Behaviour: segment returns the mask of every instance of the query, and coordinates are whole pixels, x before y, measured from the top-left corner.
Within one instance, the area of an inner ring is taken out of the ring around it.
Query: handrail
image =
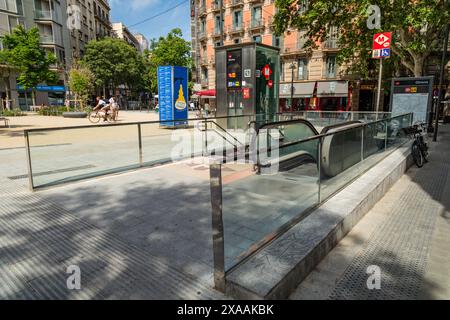
[[[272,122],[264,124],[259,128],[256,130],[258,135],[260,131],[260,130],[269,128],[268,129],[280,126],[281,125],[287,125],[299,123],[305,124],[307,126],[312,130],[315,135],[319,135],[319,133],[315,127],[314,127],[310,121],[303,119],[297,119],[293,120],[287,120],[276,122]]]
[[[344,122],[328,126],[322,129],[321,134],[325,134],[326,133],[330,130],[338,128],[342,126],[347,126],[347,125],[363,123],[363,121],[347,121],[349,122]]]
[[[205,123],[205,131],[207,131],[208,130],[207,125],[208,123],[212,123],[216,125],[218,127],[225,133],[228,135],[238,143],[244,146],[238,139],[229,133],[222,127],[216,122],[211,120],[206,120],[208,121],[200,122],[197,125],[197,129],[200,124]],[[236,149],[239,147],[227,139],[227,137],[221,134],[220,136],[226,141],[232,145],[233,145],[234,149]]]

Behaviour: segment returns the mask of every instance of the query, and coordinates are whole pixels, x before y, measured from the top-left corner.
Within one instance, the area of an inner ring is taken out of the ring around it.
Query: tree
[[[85,102],[89,99],[89,96],[95,88],[95,77],[93,73],[89,69],[85,67],[75,67],[70,70],[69,75],[69,86],[71,91],[75,93],[75,100],[81,100],[81,108],[83,111]]]
[[[23,26],[19,25],[14,29],[10,35],[5,35],[3,41],[4,50],[2,51],[1,58],[5,63],[14,67],[19,73],[17,80],[18,84],[23,86],[25,90],[32,89],[33,104],[36,104],[35,95],[37,85],[43,83],[52,83],[57,80],[57,76],[56,72],[50,70],[51,66],[57,62],[56,57],[52,54],[48,54],[44,49],[40,47],[40,37],[38,28],[34,27],[27,31]]]
[[[143,82],[144,60],[140,53],[134,48],[123,40],[110,38],[103,38],[105,39],[90,41],[86,46],[86,52],[80,64],[89,68],[95,76],[95,83],[97,87],[105,89],[107,88],[114,89],[121,85],[126,85],[130,88],[141,85]]]
[[[149,55],[150,73],[151,87],[153,92],[157,92],[157,67],[167,65],[182,66],[190,69],[192,65],[192,60],[190,55],[191,47],[190,42],[182,38],[183,35],[181,29],[175,28],[165,37],[160,37],[159,40],[151,40],[151,51]]]
[[[274,21],[276,33],[281,34],[291,28],[306,30],[306,34],[309,39],[304,48],[310,50],[317,46],[317,41],[325,41],[330,35],[330,26],[339,27],[339,38],[338,42],[340,50],[337,56],[338,63],[347,66],[347,71],[351,73],[358,73],[363,76],[367,76],[371,59],[371,52],[373,36],[376,32],[387,31],[393,32],[393,43],[391,49],[394,57],[387,61],[395,71],[401,64],[407,72],[415,76],[422,76],[426,59],[434,52],[442,50],[442,45],[445,27],[450,19],[450,1],[445,0],[320,0],[302,1],[298,0],[275,0],[278,11]],[[367,25],[369,14],[368,9],[371,4],[377,4],[381,10],[381,29],[370,30]]]

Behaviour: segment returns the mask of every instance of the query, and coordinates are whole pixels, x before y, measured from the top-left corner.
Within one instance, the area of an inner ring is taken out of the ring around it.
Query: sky
[[[171,30],[177,27],[182,29],[183,37],[187,40],[191,41],[190,28],[190,15],[189,0],[109,0],[111,8],[111,22],[122,22],[128,27],[169,9],[181,3],[183,4],[162,15],[139,25],[129,28],[133,33],[140,32],[149,40],[153,38],[157,39],[161,36],[165,36]]]

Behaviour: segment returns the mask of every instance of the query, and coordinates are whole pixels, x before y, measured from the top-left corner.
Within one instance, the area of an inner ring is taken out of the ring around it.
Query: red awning
[[[195,93],[199,96],[206,97],[215,97],[216,95],[216,90],[214,89],[209,89],[211,90],[206,90],[197,92]]]

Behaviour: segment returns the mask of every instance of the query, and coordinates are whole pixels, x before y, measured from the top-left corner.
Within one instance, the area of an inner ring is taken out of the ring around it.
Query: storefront
[[[349,110],[350,106],[351,96],[351,92],[347,81],[322,81],[317,83],[317,95],[316,93],[317,101],[317,109],[323,111],[340,111]]]
[[[280,112],[292,112],[299,111],[308,110],[314,94],[314,90],[317,82],[309,82],[307,83],[300,83],[288,84],[285,83],[280,85]],[[291,102],[291,97],[293,98]]]
[[[63,106],[64,104],[66,90],[65,86],[54,86],[38,85],[36,88],[36,105],[57,106]],[[26,111],[30,109],[33,104],[32,99],[32,89],[25,90],[23,86],[17,85],[16,90],[17,88],[20,109]]]
[[[307,110],[340,111],[349,110],[352,92],[347,81],[315,81],[313,82],[306,82],[290,84],[291,83],[284,83],[280,85],[280,112],[291,112]],[[291,102],[291,97],[293,98]]]

